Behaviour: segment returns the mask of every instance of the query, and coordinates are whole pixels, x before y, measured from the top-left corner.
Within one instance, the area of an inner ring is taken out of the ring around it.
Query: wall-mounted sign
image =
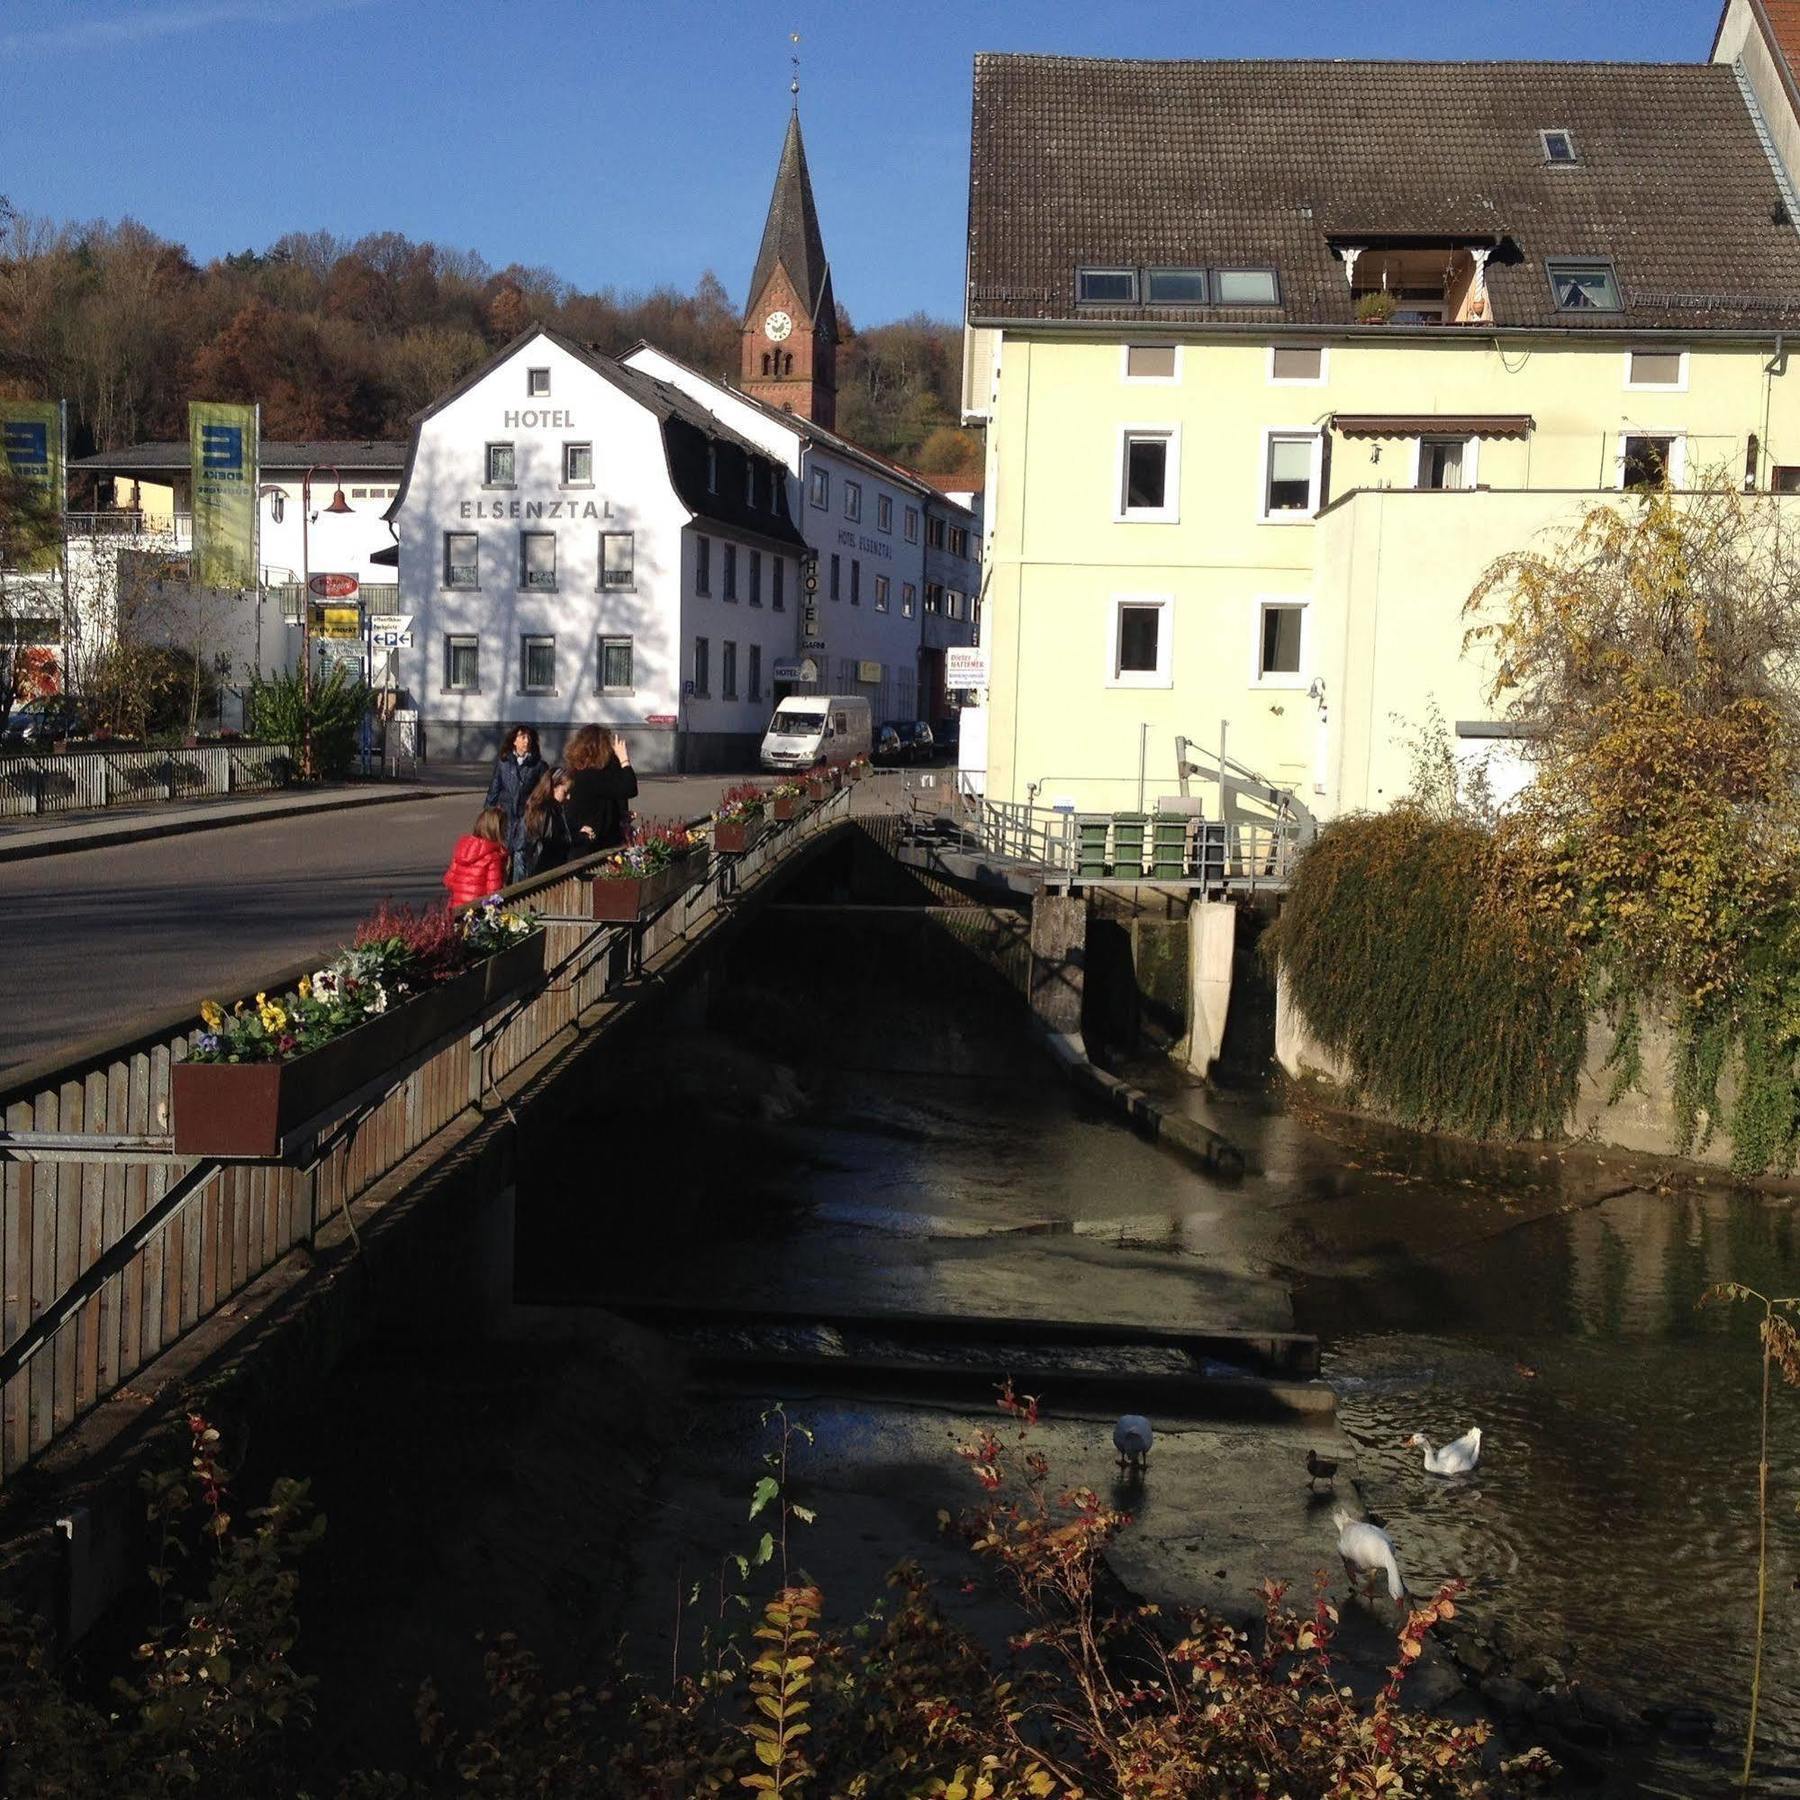
[[[312,594],[322,599],[340,600],[355,597],[359,591],[359,580],[354,576],[343,574],[322,573],[311,576],[308,584]]]
[[[779,681],[789,681],[813,683],[819,679],[818,665],[810,658],[781,658],[772,662],[773,678]]]
[[[370,628],[377,633],[391,632],[404,633],[410,630],[413,620],[413,615],[386,614],[376,613],[370,617]]]
[[[658,727],[674,727],[678,723],[676,714],[657,713],[646,716],[644,722],[647,726]]]
[[[989,650],[985,647],[959,646],[947,648],[945,652],[945,686],[953,690],[981,689],[989,685],[990,673]]]
[[[363,618],[361,605],[354,604],[313,604],[313,630],[315,635],[324,640],[361,640],[363,633]]]
[[[864,660],[857,663],[857,680],[861,683],[878,685],[883,679],[883,665],[880,661]]]

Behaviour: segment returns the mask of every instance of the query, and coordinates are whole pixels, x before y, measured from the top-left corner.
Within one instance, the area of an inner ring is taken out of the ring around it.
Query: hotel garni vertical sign
[[[257,406],[194,402],[189,407],[195,585],[214,588],[255,587],[258,578],[257,533],[259,454],[259,411]]]

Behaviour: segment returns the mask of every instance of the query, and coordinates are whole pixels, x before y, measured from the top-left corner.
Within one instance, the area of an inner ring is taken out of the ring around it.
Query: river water
[[[889,984],[880,1042],[855,1035],[815,988],[739,992],[707,1039],[647,1071],[632,1128],[654,1136],[683,1116],[682,1060],[715,1092],[723,1060],[740,1071],[745,1121],[721,1139],[694,1138],[678,1179],[627,1233],[595,1224],[614,1294],[684,1300],[717,1295],[799,1312],[866,1305],[992,1316],[1135,1318],[1172,1326],[1291,1324],[1320,1337],[1353,1489],[1387,1524],[1415,1590],[1454,1575],[1470,1583],[1466,1628],[1639,1708],[1692,1706],[1717,1717],[1710,1744],[1654,1743],[1613,1791],[1700,1794],[1730,1791],[1749,1683],[1755,1578],[1759,1353],[1748,1313],[1696,1305],[1709,1283],[1732,1279],[1778,1294],[1800,1293],[1800,1238],[1789,1199],[1712,1189],[1645,1192],[1619,1167],[1502,1161],[1288,1116],[1266,1099],[1178,1097],[1245,1147],[1252,1165],[1243,1180],[1211,1179],[1082,1108],[984,1006],[943,1007],[941,993]],[[1800,1600],[1800,1392],[1773,1395],[1769,1612],[1758,1791],[1800,1791],[1800,1671],[1794,1627]],[[1476,1423],[1485,1431],[1480,1473],[1459,1481],[1428,1477],[1402,1440],[1417,1429],[1442,1442]],[[1332,1542],[1291,1471],[1294,1444],[1274,1432],[1238,1456],[1278,1464],[1322,1565]],[[1178,1462],[1167,1467],[1155,1500],[1201,1563],[1220,1561],[1190,1518]],[[559,1269],[534,1263],[525,1222],[521,1282],[541,1299],[578,1298]],[[724,1414],[704,1453],[714,1464],[757,1454]],[[866,1408],[839,1421],[867,1460],[884,1427]],[[555,1237],[562,1269],[584,1262],[563,1214]],[[771,1103],[762,1078],[775,1060],[796,1074]],[[1282,1555],[1279,1525],[1261,1540]]]

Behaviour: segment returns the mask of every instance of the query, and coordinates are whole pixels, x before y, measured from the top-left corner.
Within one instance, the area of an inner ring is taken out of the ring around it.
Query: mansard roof
[[[790,117],[761,244],[746,301],[747,315],[758,307],[778,266],[785,272],[809,310],[815,329],[820,335],[835,340],[836,312],[830,270],[824,251],[797,110]]]
[[[1132,61],[985,53],[975,59],[970,199],[968,312],[971,321],[1132,321],[1197,327],[1351,326],[1354,306],[1340,250],[1353,244],[1486,245],[1493,328],[1771,331],[1800,324],[1800,231],[1787,218],[1778,181],[1732,69],[1716,64]],[[1076,304],[1079,267],[1273,269],[1279,277],[1279,304],[1188,308]],[[1558,310],[1545,266],[1555,258],[1611,260],[1624,306],[1617,312]],[[1553,165],[1540,132],[1570,133],[1575,160]]]

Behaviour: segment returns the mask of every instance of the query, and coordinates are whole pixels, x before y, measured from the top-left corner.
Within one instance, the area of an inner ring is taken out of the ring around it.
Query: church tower
[[[796,107],[790,119],[748,299],[742,333],[741,386],[756,399],[834,429],[835,422],[837,325],[831,277],[823,247]]]

